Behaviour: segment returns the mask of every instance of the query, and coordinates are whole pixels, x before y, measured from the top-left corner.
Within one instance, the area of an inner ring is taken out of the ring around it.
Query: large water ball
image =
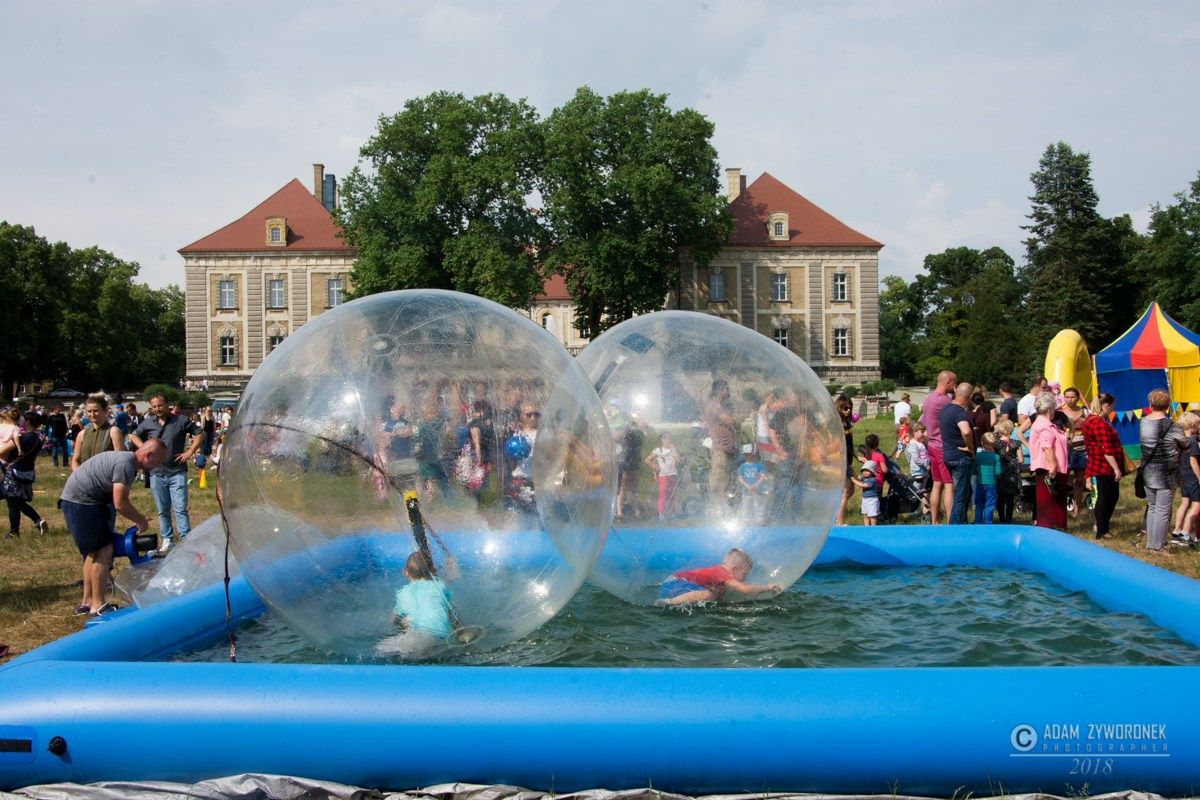
[[[452,648],[497,646],[524,636],[555,615],[580,587],[600,550],[611,518],[615,478],[611,439],[598,401],[579,365],[551,335],[514,311],[480,298],[440,290],[412,290],[368,296],[321,314],[282,342],[257,370],[238,404],[223,450],[220,479],[235,554],[245,577],[272,610],[321,649],[361,658],[434,658]]]
[[[639,316],[613,327],[588,345],[578,357],[603,402],[614,439],[619,481],[614,526],[590,579],[622,599],[641,604],[711,599],[729,601],[761,597],[786,588],[806,571],[823,545],[835,513],[846,472],[845,445],[834,404],[820,379],[795,353],[754,330],[706,313],[671,311]],[[724,566],[738,583],[729,582],[723,571],[706,569]]]

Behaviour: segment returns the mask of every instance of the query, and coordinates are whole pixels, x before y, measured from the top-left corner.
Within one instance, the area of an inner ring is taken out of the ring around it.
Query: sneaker
[[[160,556],[165,556],[169,551],[171,547],[171,539],[163,539],[161,543],[156,552]]]
[[[75,616],[85,616],[90,614],[90,607],[85,604],[80,604],[76,606],[74,612]]]
[[[1075,504],[1073,499],[1068,499],[1067,504],[1067,509],[1068,513],[1074,514],[1076,510]]]
[[[1171,534],[1170,544],[1177,546],[1186,546],[1187,542],[1187,536],[1181,531],[1176,531]]]
[[[48,523],[45,519],[41,519],[36,523],[36,527],[40,534],[44,534],[48,533],[49,528]]]
[[[115,603],[107,602],[99,608],[92,616],[99,616],[119,610],[120,606]]]

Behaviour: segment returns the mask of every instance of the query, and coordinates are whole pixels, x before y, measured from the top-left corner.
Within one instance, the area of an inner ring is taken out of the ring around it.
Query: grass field
[[[55,503],[66,478],[68,470],[53,467],[47,457],[40,460],[33,504],[51,525],[48,534],[38,534],[28,519],[23,519],[20,539],[0,539],[0,643],[10,646],[9,658],[82,628],[83,619],[73,616],[73,609],[80,599],[80,559]],[[1122,483],[1122,497],[1113,521],[1113,535],[1100,545],[1196,579],[1200,577],[1200,551],[1174,549],[1155,554],[1136,545],[1144,503],[1133,497],[1131,478]],[[191,517],[194,526],[217,512],[211,483],[207,491],[191,486]],[[895,443],[890,417],[860,421],[855,430],[856,444],[868,433],[877,433],[886,449]],[[154,531],[158,524],[150,492],[139,483],[132,491],[132,502],[150,517]],[[1092,523],[1086,513],[1077,520],[1072,520],[1070,533],[1092,541]],[[851,499],[847,522],[860,524],[857,497]]]

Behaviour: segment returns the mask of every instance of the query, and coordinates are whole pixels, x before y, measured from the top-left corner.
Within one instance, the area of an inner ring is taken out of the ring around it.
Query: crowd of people
[[[28,517],[40,533],[48,530],[48,523],[32,505],[38,455],[47,454],[53,467],[70,470],[58,506],[83,560],[83,592],[75,613],[97,615],[117,608],[106,598],[113,553],[113,534],[118,513],[144,533],[149,527],[149,519],[128,500],[133,483],[140,478],[151,491],[158,515],[161,554],[168,552],[177,533],[180,540],[191,531],[188,503],[188,464],[204,467],[208,459],[214,457],[229,416],[207,408],[189,415],[160,395],[151,396],[145,414],[133,403],[112,405],[104,393],[90,394],[77,409],[33,407],[23,412],[11,407],[0,416],[0,469],[3,473],[2,492],[9,509],[9,538],[19,538],[21,517]]]
[[[1102,391],[1086,406],[1081,391],[1036,376],[1028,392],[1018,400],[1008,383],[1000,384],[1000,405],[993,403],[986,387],[959,381],[952,371],[943,371],[918,413],[906,393],[894,407],[896,440],[895,457],[907,461],[909,475],[887,475],[900,469],[897,461],[881,454],[877,435],[868,435],[856,459],[852,429],[857,420],[848,398],[839,396],[837,403],[847,441],[848,464],[846,485],[837,522],[844,523],[846,506],[855,487],[862,490],[862,513],[867,524],[875,524],[883,485],[894,487],[912,481],[920,495],[922,510],[932,524],[1010,523],[1017,508],[1027,508],[1035,525],[1066,530],[1069,518],[1090,523],[1096,539],[1108,537],[1123,477],[1134,474],[1138,497],[1147,500],[1142,530],[1147,548],[1160,551],[1168,544],[1196,547],[1200,497],[1200,416],[1189,410],[1172,421],[1170,396],[1164,389],[1150,392],[1140,422],[1141,462],[1137,465],[1128,458],[1113,426],[1117,399]],[[1180,490],[1181,502],[1175,509],[1175,490]]]

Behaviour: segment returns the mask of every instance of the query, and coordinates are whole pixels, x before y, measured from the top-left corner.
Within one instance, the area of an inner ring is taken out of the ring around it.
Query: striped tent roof
[[[1153,302],[1139,320],[1124,334],[1108,347],[1098,353],[1096,357],[1096,368],[1098,373],[1135,369],[1165,369],[1200,366],[1200,336],[1179,324],[1161,309],[1157,302]]]

